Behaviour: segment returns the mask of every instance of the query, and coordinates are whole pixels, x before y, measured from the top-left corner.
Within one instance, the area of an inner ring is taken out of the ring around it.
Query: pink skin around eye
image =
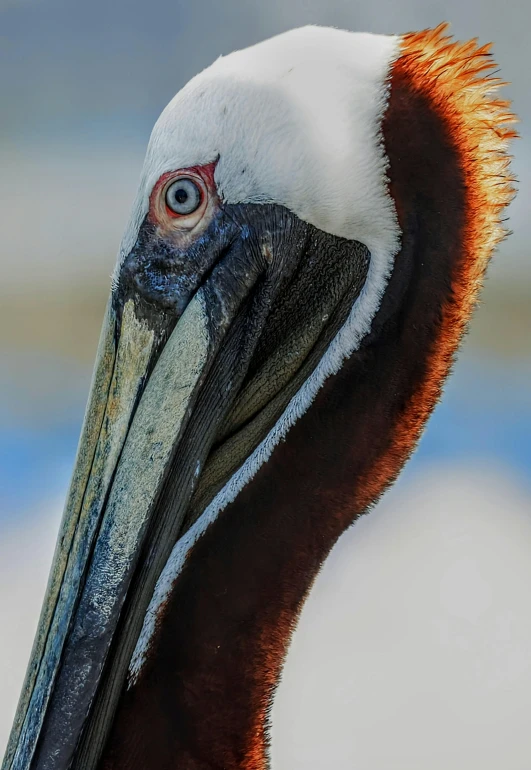
[[[206,165],[179,169],[163,174],[156,183],[151,193],[148,219],[155,227],[156,235],[178,248],[187,249],[207,228],[219,206],[219,200],[214,179],[214,174],[217,161]],[[165,192],[170,182],[182,176],[197,180],[198,185],[202,188],[202,198],[201,203],[197,211],[187,215],[180,216],[169,210],[165,200]]]
[[[217,160],[207,165],[191,167],[180,169],[163,174],[156,183],[150,195],[149,220],[155,224],[164,225],[166,217],[163,214],[161,204],[162,195],[161,194],[162,189],[166,187],[169,182],[182,176],[189,177],[192,179],[199,177],[206,187],[208,191],[210,199],[217,200],[217,194],[214,177]],[[181,217],[173,212],[164,204],[164,212],[169,218],[179,220]]]

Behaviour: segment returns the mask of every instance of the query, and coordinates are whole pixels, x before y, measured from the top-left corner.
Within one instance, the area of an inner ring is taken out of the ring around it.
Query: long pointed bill
[[[146,532],[156,496],[187,424],[200,388],[247,291],[252,287],[252,279],[240,298],[228,297],[213,323],[212,296],[208,300],[211,313],[207,316],[205,290],[199,290],[186,308],[153,366],[160,344],[158,330],[150,328],[147,321],[138,318],[132,298],[125,303],[120,319],[109,304],[101,338],[96,368],[78,454],[40,624],[5,764],[15,769],[27,768],[33,758],[38,768],[67,767],[96,692],[102,670]],[[200,445],[197,454],[187,456],[193,471],[202,460]],[[193,492],[193,473],[189,473],[189,495]],[[40,737],[38,756],[33,756]]]
[[[90,398],[42,615],[3,770],[92,770],[97,766],[153,589],[174,545],[207,499],[277,418],[345,318],[366,277],[367,251],[334,248],[333,281],[313,258],[303,262],[310,240],[307,226],[280,207],[239,207],[215,221],[199,245],[198,254],[181,252],[172,262],[146,223],[122,269],[106,313]],[[226,436],[239,435],[237,450],[219,454]],[[170,285],[171,303],[153,290]],[[153,265],[162,251],[160,274],[153,274]],[[319,250],[324,244],[314,237],[313,246]],[[309,304],[304,292],[310,286],[312,299]]]

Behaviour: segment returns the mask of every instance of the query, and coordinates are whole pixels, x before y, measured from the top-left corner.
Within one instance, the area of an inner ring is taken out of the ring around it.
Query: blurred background
[[[529,770],[531,759],[531,441],[531,261],[527,253],[531,234],[531,94],[528,42],[531,5],[515,0],[282,0],[113,0],[0,0],[0,585],[0,756],[7,738],[33,636],[74,455],[114,259],[135,190],[150,129],[162,108],[188,79],[220,55],[293,27],[313,23],[384,33],[403,32],[451,20],[454,36],[495,42],[495,57],[522,122],[513,160],[521,192],[509,211],[512,234],[497,253],[470,333],[444,397],[404,475],[375,512],[346,533],[327,562],[301,618],[272,714],[274,770],[429,768]]]

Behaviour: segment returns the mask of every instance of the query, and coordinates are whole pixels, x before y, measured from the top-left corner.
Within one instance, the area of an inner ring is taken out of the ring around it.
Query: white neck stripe
[[[367,135],[361,145],[373,148],[365,160],[364,173],[372,177],[374,183],[371,189],[378,192],[372,200],[371,223],[365,227],[366,238],[355,237],[369,247],[371,258],[366,282],[345,323],[332,341],[316,368],[290,402],[273,428],[213,500],[193,526],[175,545],[171,555],[157,583],[129,669],[129,687],[136,682],[144,665],[155,630],[160,608],[168,597],[190,550],[207,528],[232,501],[268,459],[279,441],[285,437],[291,427],[307,410],[328,377],[338,371],[344,362],[360,345],[363,338],[369,333],[373,319],[380,305],[400,244],[400,232],[393,203],[388,192],[386,173],[388,162],[384,154],[381,122],[388,100],[388,79],[391,67],[398,54],[398,38],[384,38],[388,43],[371,87],[373,92],[369,93],[371,113],[365,128]],[[360,37],[373,38],[379,36],[359,36],[352,33],[340,33],[334,29],[325,31],[351,36],[351,44],[355,46]],[[352,168],[353,175],[358,170],[355,164]],[[379,224],[382,229],[379,238],[377,234]],[[353,142],[358,140],[360,136],[354,135]]]

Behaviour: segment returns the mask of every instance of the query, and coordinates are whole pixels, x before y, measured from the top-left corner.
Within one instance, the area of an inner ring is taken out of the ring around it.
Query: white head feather
[[[283,204],[302,219],[331,234],[363,242],[372,251],[393,251],[398,237],[394,206],[386,188],[386,160],[381,143],[380,124],[387,100],[387,77],[398,50],[398,37],[355,33],[321,27],[307,27],[287,32],[246,49],[221,57],[189,82],[168,104],[154,127],[148,147],[137,198],[121,249],[124,256],[135,243],[139,227],[148,210],[150,193],[158,178],[166,172],[218,161],[214,178],[219,194],[226,203],[265,202]]]

